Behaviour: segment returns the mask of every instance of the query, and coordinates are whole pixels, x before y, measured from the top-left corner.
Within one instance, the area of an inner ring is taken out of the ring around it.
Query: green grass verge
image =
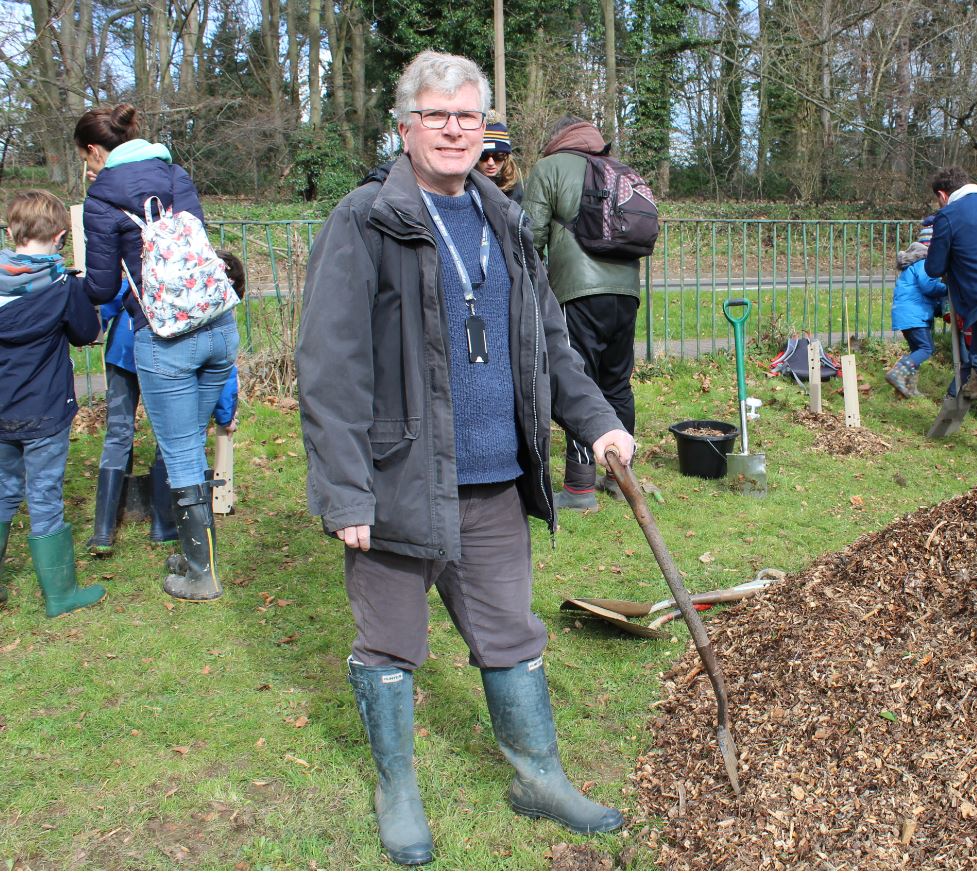
[[[107,585],[111,596],[99,607],[57,620],[46,620],[26,551],[27,516],[17,516],[3,570],[12,598],[0,615],[0,737],[4,765],[0,788],[0,865],[54,868],[386,868],[371,812],[373,765],[344,674],[353,628],[342,585],[342,550],[305,514],[304,466],[297,414],[244,405],[237,451],[238,512],[218,521],[220,560],[227,594],[213,606],[173,603],[160,590],[163,552],[148,546],[145,525],[125,525],[113,558],[79,561],[80,579]],[[736,421],[733,368],[729,357],[645,365],[636,388],[640,443],[636,473],[658,484],[667,502],[651,506],[690,590],[732,585],[771,565],[791,572],[908,512],[973,486],[974,420],[948,442],[930,443],[922,436],[937,411],[931,398],[896,403],[881,376],[901,350],[877,345],[859,357],[860,380],[874,386],[862,399],[862,422],[892,444],[892,451],[868,458],[828,456],[811,451],[813,435],[792,418],[806,403],[800,388],[748,366],[749,389],[766,404],[751,433],[753,450],[766,452],[770,494],[762,501],[729,492],[724,483],[680,476],[668,424],[690,417]],[[599,514],[564,517],[554,550],[541,523],[533,522],[536,609],[551,631],[547,659],[563,756],[572,781],[592,780],[591,797],[634,810],[626,779],[636,756],[655,741],[645,725],[659,694],[660,678],[688,639],[682,626],[669,641],[645,641],[561,614],[557,608],[565,595],[655,600],[667,589],[628,507],[602,499]],[[560,841],[585,841],[550,824],[513,816],[503,799],[510,771],[495,747],[478,677],[442,605],[431,595],[430,645],[434,656],[418,673],[417,754],[420,785],[436,841],[436,869],[539,869],[547,866],[546,849]],[[99,437],[81,436],[73,442],[65,495],[80,554],[91,520]],[[949,378],[943,349],[938,360],[923,367],[922,389],[935,398]],[[635,839],[633,833],[592,839],[600,849],[616,856]],[[656,858],[641,842],[629,866],[648,869]],[[842,410],[837,380],[824,388],[827,409]],[[152,438],[141,436],[138,469],[148,465]]]

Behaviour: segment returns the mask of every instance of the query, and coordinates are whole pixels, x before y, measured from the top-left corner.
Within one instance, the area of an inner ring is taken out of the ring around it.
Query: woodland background
[[[647,175],[660,195],[820,202],[841,199],[886,203],[919,196],[932,169],[951,162],[977,169],[977,16],[970,0],[627,0],[506,0],[505,19],[508,121],[523,172],[539,157],[549,124],[566,111],[592,117],[627,160]],[[144,111],[147,137],[165,142],[204,193],[336,202],[369,166],[397,149],[390,110],[397,73],[416,52],[430,47],[469,55],[493,73],[493,23],[491,2],[411,0],[149,0],[127,3],[80,0],[3,0],[0,22],[0,174],[42,167],[49,180],[73,193],[81,188],[81,168],[70,138],[75,119],[92,104],[132,101]]]

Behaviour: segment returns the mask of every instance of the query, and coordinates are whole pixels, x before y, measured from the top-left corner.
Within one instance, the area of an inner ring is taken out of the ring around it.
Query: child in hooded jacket
[[[902,356],[885,377],[901,396],[910,397],[919,395],[918,386],[919,367],[933,354],[933,329],[935,316],[941,313],[943,301],[947,299],[947,287],[938,279],[931,278],[925,271],[925,261],[933,231],[933,216],[927,216],[921,224],[918,240],[897,254],[897,267],[901,270],[893,292],[892,315],[892,329],[902,331],[909,347],[909,353]]]
[[[71,527],[64,519],[63,487],[71,425],[77,410],[69,345],[88,346],[99,334],[99,319],[79,280],[67,272],[60,252],[70,223],[69,212],[59,200],[46,191],[32,190],[15,195],[8,204],[7,223],[15,248],[0,252],[0,563],[6,550],[13,518],[26,495],[32,529],[28,541],[33,565],[44,596],[48,618],[95,604],[106,595],[100,584],[82,588],[77,585]]]

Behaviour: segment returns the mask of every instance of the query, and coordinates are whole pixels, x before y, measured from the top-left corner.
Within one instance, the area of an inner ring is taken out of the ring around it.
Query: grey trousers
[[[420,666],[428,655],[428,590],[435,587],[470,651],[470,663],[481,668],[508,668],[541,655],[548,637],[544,624],[531,612],[532,571],[530,538],[526,513],[514,483],[459,487],[462,555],[460,561],[440,561],[402,556],[388,552],[345,549],[345,583],[357,630],[352,649],[353,658],[369,668],[390,666],[412,671]]]

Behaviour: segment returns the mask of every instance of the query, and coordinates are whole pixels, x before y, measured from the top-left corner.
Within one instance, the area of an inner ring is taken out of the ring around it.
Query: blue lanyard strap
[[[447,228],[429,193],[423,189],[419,189],[425,204],[438,232],[450,254],[463,290],[464,298],[469,307],[471,316],[475,314],[475,290],[467,270]],[[479,259],[482,278],[477,287],[481,288],[487,277],[487,270],[490,252],[489,227],[477,189],[471,187],[470,194],[478,213],[482,219],[482,229]]]

